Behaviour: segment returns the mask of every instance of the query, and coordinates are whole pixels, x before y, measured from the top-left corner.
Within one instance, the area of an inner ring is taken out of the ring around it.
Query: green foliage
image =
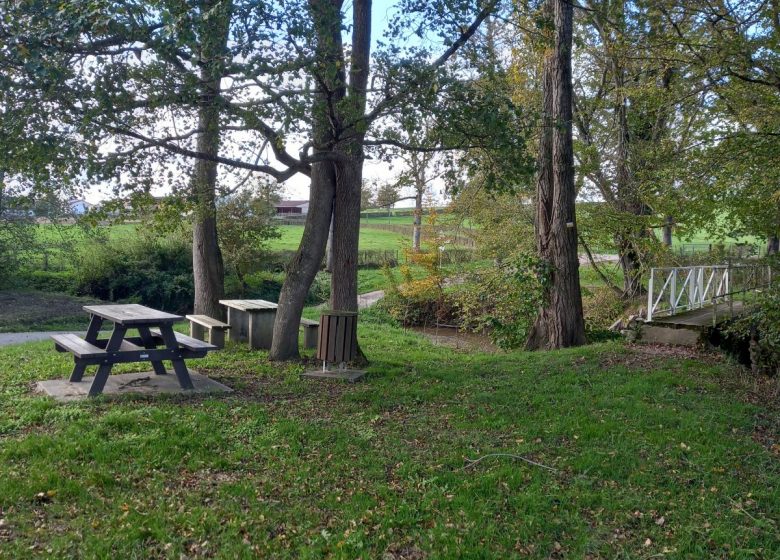
[[[74,293],[74,275],[73,271],[32,270],[17,277],[17,283],[21,284],[26,288],[48,292],[63,293]]]
[[[87,295],[110,301],[131,301],[145,304],[155,308],[176,312],[188,311],[191,307],[194,293],[192,274],[192,259],[191,242],[182,236],[173,234],[165,238],[142,236],[132,240],[107,242],[88,246],[78,255],[78,265],[76,269],[76,294]]]
[[[746,341],[749,347],[750,362],[755,372],[765,372],[775,374],[780,372],[780,288],[776,285],[760,294],[748,314],[737,319],[729,325],[726,331],[726,335]]]
[[[246,189],[220,202],[217,208],[217,215],[220,247],[225,263],[235,274],[243,287],[247,287],[245,278],[248,273],[260,269],[263,259],[268,255],[270,239],[281,239],[281,234],[272,222],[272,217],[275,213],[271,198],[266,194],[259,197]]]
[[[583,288],[583,310],[588,338],[592,340],[594,336],[601,337],[609,328],[626,310],[627,303],[620,293],[610,287],[604,286],[596,286],[588,288]]]
[[[380,309],[395,321],[404,325],[427,326],[436,324],[455,325],[464,330],[488,334],[495,345],[504,348],[517,348],[523,345],[541,303],[546,276],[540,260],[524,254],[516,255],[498,265],[475,270],[464,276],[452,289],[444,289],[444,271],[438,265],[438,256],[433,252],[422,252],[415,255],[416,262],[423,270],[417,278],[413,277],[411,268],[407,266],[400,267],[402,282],[398,280],[389,267],[382,269],[387,282],[386,296],[379,304]]]
[[[519,348],[525,344],[528,334],[542,302],[545,275],[540,268],[541,264],[539,260],[528,255],[518,255],[497,266],[479,270],[466,277],[465,282],[456,288],[455,297],[461,327],[476,332],[487,332],[494,344],[504,349]]]
[[[8,219],[0,215],[0,285],[8,284],[23,266],[30,255],[34,246],[35,240],[34,226],[26,220]]]

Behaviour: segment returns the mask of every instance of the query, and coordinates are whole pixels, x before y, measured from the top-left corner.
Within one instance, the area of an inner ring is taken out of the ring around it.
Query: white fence
[[[771,267],[762,265],[713,265],[711,266],[698,266],[651,269],[648,288],[647,322],[658,316],[668,316],[724,302],[731,302],[733,295],[757,290],[771,285],[772,275]]]

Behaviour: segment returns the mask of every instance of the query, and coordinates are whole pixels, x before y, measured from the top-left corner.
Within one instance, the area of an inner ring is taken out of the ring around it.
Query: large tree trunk
[[[194,310],[196,314],[203,314],[220,319],[224,319],[224,310],[218,302],[224,295],[224,265],[218,241],[215,200],[216,174],[216,164],[205,160],[196,160],[193,184],[193,193],[196,204],[193,216],[193,268],[195,295]],[[219,141],[219,130],[212,133],[203,132],[198,140],[198,150],[204,153],[217,154]],[[204,120],[203,113],[210,112],[201,108],[201,124],[210,119],[210,115]]]
[[[357,266],[359,245],[360,207],[364,153],[363,143],[365,131],[359,120],[364,116],[366,105],[366,90],[369,74],[372,0],[354,0],[353,5],[352,45],[347,100],[339,119],[341,123],[355,121],[359,122],[344,134],[350,138],[339,146],[340,161],[336,165],[336,195],[334,203],[332,244],[334,265],[331,287],[331,305],[333,309],[348,311],[358,311]]]
[[[337,263],[332,272],[331,295],[331,306],[333,310],[348,311],[358,311],[357,262],[359,243],[360,199],[360,190],[362,183],[362,172],[363,162],[361,145],[354,146],[360,154],[353,155],[354,160],[336,165],[337,186],[334,207],[333,233],[332,242],[334,263]]]
[[[218,240],[215,199],[216,201],[217,163],[199,158],[194,165],[192,181],[192,195],[195,205],[193,216],[193,240],[194,312],[202,314],[224,320],[224,308],[217,302],[224,297],[224,266]],[[211,12],[210,18],[204,18],[201,48],[202,60],[207,61],[201,68],[202,85],[198,108],[199,132],[196,149],[201,153],[214,157],[218,155],[220,146],[219,103],[220,85],[224,64],[222,55],[226,46],[230,17],[230,5],[226,2],[215,8],[215,0],[205,0],[201,6],[201,13]]]
[[[336,188],[336,177],[334,164],[327,160],[312,164],[309,208],[302,237],[298,250],[288,266],[280,295],[269,358],[273,360],[286,360],[299,358],[298,339],[299,324],[307,293],[322,262],[328,240]],[[340,102],[343,96],[344,71],[340,19],[341,0],[308,0],[317,36],[315,73],[321,86],[312,106],[312,135],[317,152],[323,153],[328,151],[334,139],[332,107]]]
[[[307,215],[302,239],[295,255],[287,267],[285,280],[280,293],[273,334],[272,344],[269,354],[270,360],[287,360],[299,358],[298,337],[300,320],[308,291],[321,265],[327,240],[335,189],[335,176],[333,164],[329,162],[320,162],[312,165],[309,211]]]
[[[585,344],[585,337],[579,276],[579,263],[577,251],[577,236],[574,205],[576,194],[574,180],[572,133],[572,101],[571,60],[573,15],[571,3],[564,0],[547,0],[545,8],[547,16],[554,21],[554,47],[545,54],[543,75],[544,125],[540,141],[536,226],[537,246],[540,257],[549,264],[549,282],[544,303],[527,341],[527,349],[551,349]]]

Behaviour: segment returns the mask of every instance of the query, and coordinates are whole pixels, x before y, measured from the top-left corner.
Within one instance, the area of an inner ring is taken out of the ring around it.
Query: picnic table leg
[[[228,307],[228,323],[231,327],[229,331],[229,340],[233,342],[241,342],[246,340],[246,334],[248,329],[247,320],[247,313],[241,311],[233,308]]]
[[[260,312],[249,312],[249,343],[250,349],[269,349],[271,348],[276,311],[271,310],[264,310]]]
[[[182,389],[189,390],[194,389],[193,384],[186,365],[183,358],[179,357],[171,360],[173,367],[175,373]],[[172,325],[168,324],[160,325],[160,331],[166,346],[170,350],[175,354],[180,355],[179,346],[174,333]]]
[[[148,327],[144,326],[139,326],[138,331],[145,349],[155,349],[157,345],[154,340]],[[166,375],[167,372],[162,361],[152,361],[151,363],[156,375]]]
[[[86,341],[93,344],[97,341],[98,334],[103,323],[103,318],[95,315],[91,315],[90,322],[85,338]],[[71,382],[80,382],[82,379],[87,365],[83,362],[76,360],[74,367],[69,380]]]
[[[103,363],[99,365],[97,372],[90,387],[88,395],[93,396],[101,394],[112,369],[113,364],[108,357]],[[112,352],[117,351],[120,347],[127,329],[124,325],[115,324],[113,331],[106,346],[106,352]]]

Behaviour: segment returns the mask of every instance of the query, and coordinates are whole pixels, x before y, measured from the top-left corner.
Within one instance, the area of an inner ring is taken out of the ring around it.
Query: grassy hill
[[[419,335],[363,317],[359,336],[371,363],[365,383],[346,385],[299,380],[300,365],[268,363],[263,353],[232,346],[197,363],[198,370],[236,389],[231,395],[215,397],[124,398],[58,405],[30,392],[33,381],[67,376],[73,361],[44,342],[0,349],[0,557],[164,558],[195,557],[352,558],[777,558],[780,554],[780,465],[777,458],[778,412],[768,381],[752,378],[715,356],[610,343],[550,353],[464,353],[432,345]]]

